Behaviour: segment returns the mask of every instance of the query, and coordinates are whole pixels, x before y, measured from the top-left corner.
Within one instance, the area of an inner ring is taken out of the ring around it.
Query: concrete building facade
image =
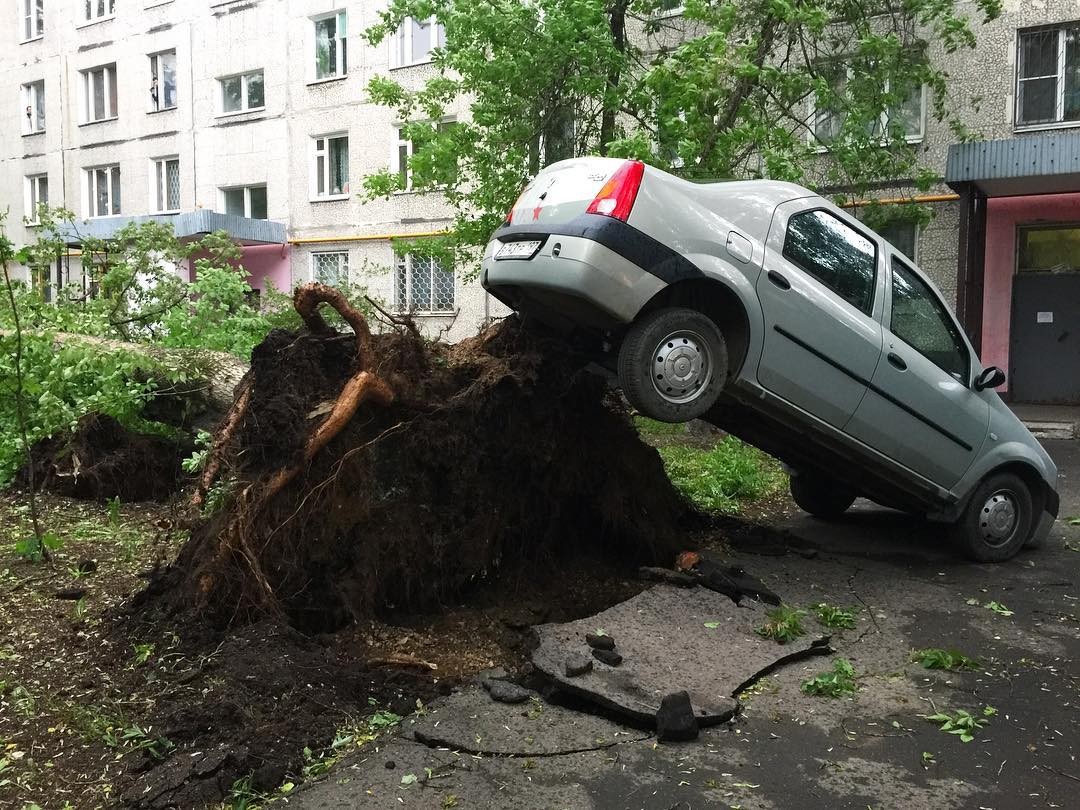
[[[415,311],[428,330],[456,340],[505,310],[471,279],[467,268],[440,268],[425,260],[394,257],[391,237],[435,233],[447,227],[451,214],[437,195],[406,192],[367,202],[359,194],[363,176],[396,165],[401,145],[392,111],[366,101],[366,84],[381,73],[417,88],[432,73],[429,52],[442,35],[437,26],[411,20],[401,33],[374,47],[361,36],[385,6],[385,0],[12,0],[0,19],[0,107],[17,125],[0,129],[0,204],[10,208],[9,233],[18,244],[32,235],[22,222],[43,198],[102,224],[136,215],[215,211],[243,219],[264,219],[284,226],[285,236],[254,237],[245,242],[253,285],[284,288],[309,279],[359,282],[392,307]],[[1040,296],[1073,296],[1071,245],[1080,246],[1080,168],[1069,163],[1080,142],[1080,8],[1074,0],[1005,0],[1002,17],[986,25],[973,21],[978,47],[947,54],[939,43],[927,42],[932,58],[947,69],[955,84],[949,103],[973,137],[965,144],[929,114],[933,99],[924,92],[913,134],[924,164],[944,178],[927,201],[935,216],[925,228],[899,224],[886,235],[910,251],[952,302],[985,360],[1032,384],[1004,392],[1042,401],[1080,401],[1080,392],[1045,386],[1032,370],[1049,358],[1080,380],[1080,299],[1066,311],[1038,303]],[[881,197],[909,198],[920,194],[900,179],[880,190]],[[975,3],[961,5],[977,18]]]

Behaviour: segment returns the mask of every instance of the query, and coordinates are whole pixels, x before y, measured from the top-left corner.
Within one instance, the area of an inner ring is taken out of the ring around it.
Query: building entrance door
[[[1020,227],[1017,234],[1017,266],[1013,281],[1009,363],[1010,390],[1013,401],[1022,402],[1080,404],[1080,222],[1065,225]]]

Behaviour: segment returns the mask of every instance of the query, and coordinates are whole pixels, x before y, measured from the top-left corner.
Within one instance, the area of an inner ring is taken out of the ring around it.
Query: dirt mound
[[[118,497],[125,502],[166,500],[178,491],[188,479],[181,468],[181,461],[193,451],[187,444],[152,435],[139,434],[128,429],[110,416],[93,413],[81,417],[73,431],[40,441],[31,449],[35,487],[78,499],[101,500]],[[15,478],[18,486],[29,486],[30,475],[25,465]]]
[[[238,400],[219,433],[203,483],[204,491],[230,487],[228,506],[197,527],[175,564],[146,594],[186,608],[193,604],[218,621],[275,612],[306,632],[326,631],[391,608],[421,609],[486,580],[543,567],[570,565],[580,550],[605,550],[615,567],[671,560],[686,505],[667,479],[657,452],[640,442],[628,415],[600,378],[582,370],[583,361],[558,340],[523,329],[516,320],[505,321],[473,339],[450,347],[424,340],[408,325],[371,337],[358,313],[344,313],[357,334],[332,331],[314,310],[320,301],[342,304],[330,288],[310,284],[297,292],[297,306],[310,328],[299,333],[274,331],[253,353],[251,370],[238,389]]]

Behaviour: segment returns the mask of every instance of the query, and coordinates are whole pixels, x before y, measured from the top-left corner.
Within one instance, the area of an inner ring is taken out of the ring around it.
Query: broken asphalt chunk
[[[613,650],[605,649],[593,649],[592,654],[596,659],[610,666],[615,667],[619,666],[623,660],[623,656]]]
[[[603,634],[588,633],[585,638],[587,645],[595,650],[614,650],[616,645],[613,637]]]
[[[688,741],[696,739],[699,733],[699,727],[688,692],[684,690],[666,695],[662,700],[659,708],[656,713],[656,726],[658,739],[662,741]]]
[[[533,693],[529,690],[507,681],[493,680],[487,687],[491,698],[498,702],[510,704],[517,704],[522,703],[529,699]]]
[[[650,567],[646,566],[638,569],[639,578],[651,581],[665,582],[680,587],[692,588],[698,586],[698,578],[690,574],[659,567]]]
[[[564,665],[564,672],[567,677],[577,677],[585,674],[591,671],[593,667],[593,660],[583,653],[574,653],[567,658]]]

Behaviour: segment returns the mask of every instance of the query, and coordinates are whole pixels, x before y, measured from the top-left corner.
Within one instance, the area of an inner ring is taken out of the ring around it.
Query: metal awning
[[[209,210],[201,210],[169,215],[115,216],[94,218],[59,227],[59,231],[71,245],[80,244],[86,238],[108,239],[123,227],[131,223],[140,223],[153,221],[172,225],[175,235],[182,240],[200,237],[215,231],[225,231],[233,240],[242,245],[283,244],[288,240],[286,226],[282,223],[260,219],[253,219],[235,215],[224,214]]]
[[[1080,131],[1058,131],[1009,139],[952,144],[949,148],[944,182],[959,192],[971,183],[988,197],[1080,192]]]

